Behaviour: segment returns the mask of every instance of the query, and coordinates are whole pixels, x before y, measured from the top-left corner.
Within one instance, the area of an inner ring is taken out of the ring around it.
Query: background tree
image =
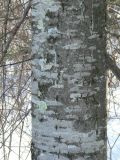
[[[0,0],[0,100],[1,98],[0,105],[0,159],[9,160],[14,158],[20,160],[24,154],[24,158],[27,159],[27,157],[23,151],[23,147],[25,148],[23,144],[24,137],[29,137],[29,131],[24,129],[27,125],[25,119],[30,111],[30,101],[29,97],[30,91],[29,87],[30,83],[30,64],[28,63],[31,58],[30,49],[30,45],[31,37],[30,24],[29,19],[30,21],[30,16],[28,15],[30,8],[30,1],[12,0]],[[27,144],[26,149],[30,154],[30,140]],[[15,137],[19,137],[16,140]]]
[[[120,103],[119,99],[120,99],[119,95],[120,87],[118,78],[113,73],[115,72],[111,72],[109,69],[108,76],[108,106],[107,110],[108,114],[107,124],[108,124],[107,128],[108,136],[108,160],[119,160],[120,138],[120,130],[119,126],[120,118]],[[107,11],[108,11],[107,30],[107,49],[109,54],[114,61],[114,65],[115,63],[119,68],[120,64],[120,58],[119,54],[120,49],[119,42],[119,30],[120,26],[119,22],[120,12],[120,5],[119,7],[120,1],[115,1],[115,0],[113,1],[108,1]],[[118,68],[118,73],[120,73],[120,72]]]

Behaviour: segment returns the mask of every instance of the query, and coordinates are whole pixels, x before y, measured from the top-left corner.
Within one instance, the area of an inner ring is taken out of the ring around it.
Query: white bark
[[[105,45],[105,35],[104,31],[105,17],[105,4],[104,0],[52,0],[34,0],[32,12],[33,18],[33,42],[32,49],[34,57],[32,71],[33,71],[32,96],[33,111],[32,112],[32,139],[33,150],[32,159],[37,160],[106,160],[106,84],[106,74],[104,61]]]

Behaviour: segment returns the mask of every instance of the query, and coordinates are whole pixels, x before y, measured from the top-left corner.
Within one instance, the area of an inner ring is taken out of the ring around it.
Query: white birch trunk
[[[33,107],[32,116],[32,160],[107,160],[106,155],[106,75],[104,55],[106,43],[105,40],[105,0],[34,0],[32,12],[33,20],[33,37],[32,50],[34,59],[32,63],[33,78],[32,85],[32,103]]]

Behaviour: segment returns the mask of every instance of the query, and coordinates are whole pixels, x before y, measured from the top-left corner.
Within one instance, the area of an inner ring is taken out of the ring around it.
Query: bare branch
[[[120,69],[117,65],[115,61],[116,60],[111,59],[113,58],[109,56],[111,55],[105,54],[106,62],[107,68],[111,70],[118,80],[120,81]]]
[[[110,12],[114,12],[120,15],[120,12],[111,7],[109,7],[108,10]]]
[[[21,19],[12,30],[10,37],[9,36],[7,43],[6,41],[6,45],[3,51],[3,55],[0,61],[0,64],[2,62],[4,58],[11,43],[14,37],[23,23],[25,19],[28,14],[29,11],[31,7],[31,2],[30,4],[31,0],[30,0],[28,4],[28,5],[25,10],[22,18]]]
[[[0,67],[12,66],[15,65],[23,63],[29,61],[30,61],[34,58],[30,58],[25,60],[24,60],[12,63],[0,65]]]

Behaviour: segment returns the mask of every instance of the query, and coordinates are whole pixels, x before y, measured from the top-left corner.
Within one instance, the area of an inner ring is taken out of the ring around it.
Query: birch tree
[[[114,65],[114,71],[119,78],[119,73],[115,71],[117,67],[112,62],[112,58],[106,54],[106,35],[105,31],[106,17],[106,5],[105,0],[34,0],[32,10],[32,26],[33,30],[32,51],[34,59],[32,62],[32,137],[32,160],[103,160],[107,160],[106,151],[106,107],[106,72],[109,63],[112,70],[113,66]]]

